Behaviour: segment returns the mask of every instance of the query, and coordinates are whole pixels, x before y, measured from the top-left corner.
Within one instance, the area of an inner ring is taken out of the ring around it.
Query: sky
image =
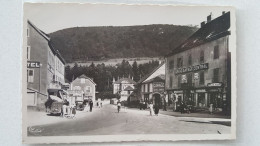
[[[161,24],[186,25],[195,25],[200,26],[201,21],[206,21],[207,16],[211,13],[213,19],[221,15],[223,11],[228,11],[229,7],[206,7],[201,6],[197,7],[191,6],[169,6],[144,5],[140,6],[136,5],[123,5],[101,4],[93,4],[59,3],[44,3],[25,3],[24,6],[24,21],[29,20],[40,29],[46,33],[54,32],[62,29],[74,27],[104,26],[127,26],[138,25]]]

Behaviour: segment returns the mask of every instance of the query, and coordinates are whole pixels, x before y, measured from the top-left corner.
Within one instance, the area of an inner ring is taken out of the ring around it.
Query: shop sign
[[[222,87],[223,84],[221,83],[208,83],[208,87]]]
[[[40,68],[40,62],[34,61],[27,61],[27,68]]]
[[[174,93],[178,94],[179,93],[183,93],[183,91],[174,91]]]
[[[153,92],[164,92],[164,89],[165,87],[163,82],[154,82],[153,85]]]
[[[204,89],[197,89],[196,92],[198,93],[202,92],[206,92],[206,90]]]
[[[193,66],[180,68],[176,70],[176,74],[178,74],[190,72],[202,70],[208,69],[208,63],[206,63],[202,64]]]

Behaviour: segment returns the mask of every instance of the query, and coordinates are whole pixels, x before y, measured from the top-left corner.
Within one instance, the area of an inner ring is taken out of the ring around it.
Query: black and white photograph
[[[23,143],[67,143],[100,142],[147,141],[207,140],[223,140],[236,139],[236,40],[235,11],[234,7],[220,6],[151,5],[103,4],[54,3],[24,3],[23,25],[22,98],[22,125]]]

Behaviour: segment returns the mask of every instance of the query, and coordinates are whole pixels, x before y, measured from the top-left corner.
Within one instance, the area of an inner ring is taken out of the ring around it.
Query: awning
[[[50,95],[50,98],[55,101],[62,102],[63,102],[63,100],[56,96],[52,95]]]

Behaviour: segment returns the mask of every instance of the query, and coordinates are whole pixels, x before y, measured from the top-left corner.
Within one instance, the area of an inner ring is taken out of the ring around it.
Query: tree
[[[138,70],[138,66],[136,61],[134,61],[132,67],[133,76],[133,80],[137,82],[139,79],[140,81],[139,71]]]

